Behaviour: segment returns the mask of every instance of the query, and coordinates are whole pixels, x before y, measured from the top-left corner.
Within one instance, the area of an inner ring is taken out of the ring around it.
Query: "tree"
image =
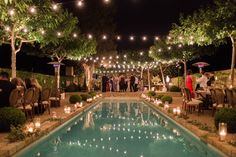
[[[191,45],[195,43],[199,45],[209,45],[213,44],[218,45],[226,42],[227,39],[230,39],[232,46],[232,52],[231,71],[230,75],[231,85],[235,84],[234,83],[234,73],[236,54],[236,20],[235,22],[236,16],[236,5],[235,1],[231,0],[227,0],[223,1],[219,0],[215,0],[213,5],[204,8],[198,9],[200,10],[194,12],[193,14],[186,17],[181,16],[178,24],[174,24],[172,30],[170,31],[170,35],[173,39],[172,40],[173,43],[182,43],[186,45]]]
[[[197,59],[204,55],[210,55],[214,52],[210,46],[206,47],[207,46],[188,45],[183,46],[182,44],[169,44],[169,41],[167,40],[158,40],[160,41],[156,41],[152,47],[150,49],[150,53],[149,55],[156,60],[160,60],[166,62],[171,62],[169,63],[175,62],[182,63],[184,66],[184,75],[185,81],[186,83],[187,67],[187,62],[193,60]],[[164,80],[163,73],[162,75],[162,76]],[[159,68],[162,69],[162,67]]]
[[[0,1],[0,8],[1,12],[0,21],[0,44],[9,44],[11,47],[11,59],[12,77],[16,77],[16,54],[20,52],[23,44],[26,43],[32,43],[37,42],[39,43],[48,41],[44,40],[44,35],[47,30],[53,30],[60,22],[61,17],[57,15],[57,13],[51,8],[53,3],[49,0],[42,1],[38,0],[30,0],[18,1],[6,0],[4,1]]]
[[[36,51],[33,51],[33,55],[41,56],[45,56],[50,58],[58,64],[57,69],[56,75],[57,77],[56,81],[57,83],[57,89],[59,88],[60,76],[60,66],[62,61],[66,59],[79,60],[83,57],[87,57],[91,55],[96,53],[96,42],[93,40],[88,38],[80,33],[77,27],[78,21],[78,19],[71,14],[66,11],[60,10],[61,14],[63,14],[63,18],[56,28],[56,30],[60,30],[60,33],[59,31],[56,37],[55,32],[55,31],[48,32],[48,33],[49,34],[45,35],[45,39],[47,39],[47,43],[41,44],[40,45],[41,52],[40,50]]]
[[[144,70],[147,69],[148,76],[147,81],[148,79],[148,84],[149,90],[151,90],[150,73],[151,68],[155,66],[156,62],[150,57],[149,58],[148,52],[144,51],[134,51],[128,50],[123,52],[122,51],[123,57],[124,58],[119,58],[124,61],[126,62],[124,63],[130,64],[131,68],[132,67],[138,68],[136,70],[140,68],[140,74],[141,80],[143,81],[143,74]],[[143,86],[143,82],[142,81],[142,87]]]
[[[160,41],[155,41],[154,45],[150,47],[149,56],[155,60],[156,62],[157,60],[160,69],[161,77],[162,77],[163,87],[166,87],[166,84],[164,74],[165,69],[168,67],[168,64],[172,64],[174,60],[172,52],[172,50],[171,46],[167,44],[164,40],[158,40]],[[164,70],[163,67],[164,65],[167,65]]]

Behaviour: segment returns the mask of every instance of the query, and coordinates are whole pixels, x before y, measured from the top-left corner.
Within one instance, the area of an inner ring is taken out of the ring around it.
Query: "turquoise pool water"
[[[154,110],[142,102],[132,101],[105,101],[96,105],[88,111],[80,115],[70,122],[40,141],[24,150],[16,156],[19,157],[34,157],[38,156],[47,157],[221,157],[223,155],[216,151],[211,147],[196,138],[160,113]]]

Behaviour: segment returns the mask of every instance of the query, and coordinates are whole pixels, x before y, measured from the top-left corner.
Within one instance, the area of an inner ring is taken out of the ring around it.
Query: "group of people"
[[[200,76],[197,80],[196,78],[196,86],[194,90],[193,83],[192,71],[190,70],[188,70],[186,78],[186,86],[190,91],[193,98],[195,97],[194,91],[201,90],[207,90],[207,88],[213,85],[215,80],[214,73],[209,73],[202,71],[201,74],[201,78]]]
[[[129,77],[123,75],[110,77],[110,79],[108,76],[104,75],[102,78],[102,92],[125,92],[127,91],[134,92],[138,91],[138,86],[140,82],[140,80],[137,76],[133,75],[132,75]]]
[[[30,88],[32,88],[39,91],[40,94],[42,90],[42,86],[39,84],[38,80],[34,78],[30,79],[31,78],[26,78],[24,81],[20,78],[14,78],[10,80],[9,78],[9,74],[6,72],[0,72],[0,107],[9,107],[10,105],[9,98],[12,91],[12,90],[17,88],[18,89],[24,92],[25,91]],[[39,100],[37,101],[40,101],[40,97],[39,95]]]

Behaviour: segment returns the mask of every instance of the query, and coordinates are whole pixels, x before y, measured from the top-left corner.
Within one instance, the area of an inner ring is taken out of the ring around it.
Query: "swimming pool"
[[[51,134],[16,155],[18,157],[34,157],[38,156],[47,157],[220,157],[224,155],[217,151],[210,146],[196,138],[187,131],[179,126],[169,119],[143,102],[122,100],[104,100],[87,111],[88,112],[83,113]]]

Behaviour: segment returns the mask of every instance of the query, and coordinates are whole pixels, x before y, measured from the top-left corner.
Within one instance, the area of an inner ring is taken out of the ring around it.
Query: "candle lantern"
[[[227,133],[227,124],[225,123],[219,123],[219,131],[220,141],[225,141]]]
[[[38,129],[39,129],[41,125],[40,120],[40,118],[35,118],[34,123],[35,128]]]
[[[83,107],[83,103],[81,101],[78,106],[78,107],[82,108],[80,107]]]
[[[167,100],[164,105],[164,109],[167,110],[169,109],[169,102]]]
[[[177,109],[175,108],[173,108],[173,114],[176,115],[177,113]]]
[[[31,123],[27,125],[26,128],[29,133],[33,133],[34,131],[34,123]]]
[[[56,119],[57,118],[57,114],[54,110],[52,113],[52,119]]]
[[[176,114],[179,115],[181,114],[181,110],[180,107],[177,107],[176,110]]]

